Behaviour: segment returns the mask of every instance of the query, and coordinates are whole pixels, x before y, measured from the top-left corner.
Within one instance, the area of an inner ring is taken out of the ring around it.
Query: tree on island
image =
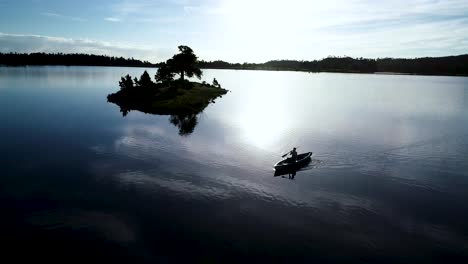
[[[167,63],[162,63],[158,69],[156,75],[155,74],[155,79],[157,82],[166,83],[172,82],[175,74],[172,70]]]
[[[121,91],[122,90],[130,89],[134,87],[134,83],[131,76],[128,73],[125,77],[121,77],[121,81],[119,81],[119,86],[121,87]]]
[[[202,73],[200,69],[197,65],[197,60],[198,58],[190,47],[182,45],[178,47],[180,53],[176,54],[170,59],[166,63],[169,68],[172,72],[178,73],[180,76],[180,80],[184,81],[184,76],[192,77],[195,76],[199,79],[201,79]]]
[[[135,77],[133,80],[129,74],[125,75],[127,76],[121,77],[121,81],[119,81],[119,85],[121,88],[121,90],[128,91],[132,91],[134,87],[145,87],[143,88],[153,87],[155,83],[151,80],[151,78],[147,72],[148,71],[144,71],[139,80]]]
[[[150,76],[146,70],[145,70],[143,74],[141,75],[140,80],[137,80],[135,77],[135,82],[136,86],[145,87],[150,87],[154,85],[153,81],[152,81]]]
[[[157,91],[159,94],[167,91],[174,92],[177,88],[182,87],[185,89],[189,89],[193,87],[193,83],[188,82],[185,80],[185,76],[191,77],[195,76],[201,80],[202,72],[198,65],[197,57],[190,47],[182,45],[178,47],[180,53],[176,54],[170,59],[168,59],[165,63],[161,63],[156,73],[155,78],[156,82],[153,81],[147,71],[144,72],[139,79],[135,77],[134,79],[129,75],[122,77],[119,83],[121,90],[129,92],[136,91]],[[221,87],[215,78],[213,82],[213,87],[221,88]],[[180,77],[178,82],[174,82],[174,77],[177,73]],[[207,85],[205,81],[202,85]]]

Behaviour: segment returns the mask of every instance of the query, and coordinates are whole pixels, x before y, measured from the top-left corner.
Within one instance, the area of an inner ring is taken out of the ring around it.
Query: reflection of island
[[[143,88],[139,91],[125,92],[121,91],[108,95],[108,101],[119,106],[123,116],[126,116],[131,110],[135,110],[149,114],[162,115],[170,115],[169,122],[179,128],[179,135],[188,135],[192,133],[198,122],[197,115],[201,113],[206,107],[218,97],[220,97],[227,92],[227,90],[205,84],[191,83],[184,81],[184,86],[176,88],[171,87],[169,88],[161,88],[162,91],[158,93],[152,90],[147,90]],[[189,88],[181,88],[187,86]],[[175,91],[170,90],[175,89]]]
[[[189,114],[185,115],[183,114],[181,115],[171,115],[169,119],[170,123],[171,123],[177,127],[178,127],[179,131],[179,135],[184,136],[193,133],[195,127],[198,123],[198,121],[197,114]]]
[[[184,136],[189,135],[193,132],[195,127],[198,123],[198,117],[197,117],[199,113],[195,112],[191,113],[182,113],[170,115],[169,120],[169,122],[175,126],[179,129],[179,135]],[[132,109],[128,108],[119,105],[123,116],[125,117]],[[148,113],[148,112],[143,111],[143,112]]]
[[[121,90],[107,96],[109,102],[118,104],[124,117],[130,110],[137,110],[146,113],[162,115],[170,115],[169,121],[179,128],[179,135],[187,135],[193,132],[194,128],[198,124],[197,115],[200,113],[212,102],[228,92],[220,86],[215,78],[212,84],[192,82],[184,79],[184,76],[200,78],[202,74],[201,70],[195,66],[197,58],[189,47],[183,46],[179,46],[180,53],[175,55],[160,67],[155,76],[156,82],[153,82],[149,74],[145,71],[138,81],[137,77],[134,79],[129,75],[122,77],[119,83]],[[177,80],[173,79],[177,73],[181,77]]]

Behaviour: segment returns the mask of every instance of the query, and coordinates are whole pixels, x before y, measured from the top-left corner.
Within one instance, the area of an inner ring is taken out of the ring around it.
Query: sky
[[[330,56],[345,56],[375,58],[390,57],[418,57],[468,54],[468,0],[301,0],[101,0],[0,0],[0,52],[41,52],[88,53],[130,57],[155,62],[164,61],[176,53],[178,45],[189,45],[202,60],[223,60],[231,62],[262,62],[279,59],[314,60]]]

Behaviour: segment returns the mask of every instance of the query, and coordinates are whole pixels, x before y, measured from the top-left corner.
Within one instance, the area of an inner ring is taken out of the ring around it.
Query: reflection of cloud
[[[186,196],[201,197],[215,197],[218,199],[225,199],[232,198],[233,195],[225,188],[221,188],[211,185],[203,185],[180,178],[171,177],[167,178],[157,177],[153,177],[142,172],[138,171],[133,171],[131,172],[127,172],[116,175],[122,184],[132,184],[130,185],[138,184],[152,188],[156,185],[171,192],[182,194]]]
[[[258,214],[260,208],[267,208],[271,205],[282,205],[299,210],[304,218],[342,227],[361,227],[363,221],[375,221],[371,228],[379,227],[385,232],[387,223],[392,223],[391,230],[397,232],[408,232],[446,243],[461,242],[456,230],[452,230],[446,226],[436,225],[420,217],[417,213],[408,213],[412,207],[401,207],[402,204],[393,200],[394,191],[401,189],[401,184],[386,180],[385,171],[379,170],[383,177],[377,177],[373,174],[369,175],[343,173],[343,169],[327,171],[327,169],[302,177],[297,182],[287,181],[277,178],[273,180],[270,172],[261,171],[259,162],[253,160],[254,156],[263,154],[239,148],[239,142],[228,142],[205,135],[196,134],[188,139],[180,138],[170,125],[154,124],[154,118],[144,123],[139,118],[137,123],[130,124],[113,146],[108,146],[108,151],[113,154],[117,154],[125,160],[125,164],[113,164],[109,166],[104,162],[94,167],[99,168],[97,175],[110,175],[126,189],[130,187],[149,195],[168,195],[173,198],[174,204],[179,204],[180,200],[188,200],[192,203],[209,200],[212,204],[218,202],[231,205],[228,210],[251,216]],[[358,234],[352,241],[381,241],[382,235],[368,232],[356,233],[350,228],[341,230],[347,237]],[[385,186],[384,192],[368,190],[368,186]],[[410,188],[417,193],[425,192],[424,188],[416,186]],[[415,225],[424,227],[424,230],[411,228]],[[314,218],[307,218],[308,212],[313,212]],[[292,220],[292,216],[284,216],[284,220]],[[351,177],[349,188],[344,186]],[[333,179],[326,179],[334,175],[340,175]],[[147,166],[141,166],[143,160]],[[97,165],[103,160],[96,160]],[[208,128],[219,127],[219,124]],[[235,156],[246,156],[241,159]],[[211,120],[204,119],[204,123]],[[102,148],[97,146],[98,151]]]
[[[58,210],[56,211],[48,211],[33,215],[29,220],[32,224],[44,227],[50,229],[57,229],[61,228],[72,229],[89,229],[96,232],[99,235],[111,240],[118,242],[127,242],[134,241],[136,235],[133,229],[121,218],[115,215],[99,212],[79,210]]]
[[[97,154],[112,156],[118,155],[126,158],[126,162],[121,164],[121,168],[103,163],[92,164],[97,175],[114,175],[122,185],[135,185],[153,190],[160,189],[179,195],[199,199],[209,198],[222,200],[249,195],[261,200],[276,201],[298,207],[321,207],[331,200],[349,208],[358,206],[372,211],[373,203],[361,197],[323,190],[287,190],[278,185],[278,181],[272,180],[271,162],[261,149],[238,149],[240,142],[227,142],[219,141],[213,142],[213,137],[200,135],[182,139],[175,130],[167,129],[171,125],[162,126],[158,124],[149,125],[139,124],[134,124],[123,130],[123,135],[115,141],[113,145],[98,145],[92,148]]]
[[[158,52],[146,47],[107,42],[88,39],[76,39],[68,38],[37,35],[10,34],[0,33],[0,52],[22,52],[26,53],[39,52],[53,53],[57,52],[70,53],[84,53],[104,55],[142,58],[155,57],[155,56],[160,57]]]
[[[99,162],[92,165],[98,175],[112,175],[123,185],[137,185],[141,188],[152,190],[164,190],[175,195],[189,197],[193,199],[217,199],[221,200],[234,199],[248,195],[260,200],[275,201],[297,207],[322,208],[331,203],[340,204],[342,210],[351,209],[358,207],[372,212],[377,205],[364,197],[360,197],[350,194],[318,189],[285,189],[278,185],[277,179],[270,181],[265,179],[272,179],[272,172],[268,170],[262,170],[258,168],[252,168],[252,159],[235,161],[235,154],[215,152],[230,147],[223,145],[216,145],[211,149],[200,149],[205,143],[197,142],[192,145],[180,145],[166,137],[165,143],[171,147],[167,149],[160,145],[157,139],[151,138],[151,134],[144,135],[140,133],[137,137],[119,139],[114,150],[107,148],[109,153],[122,155],[129,158],[128,163],[122,165],[122,169]],[[142,166],[143,161],[146,165]]]

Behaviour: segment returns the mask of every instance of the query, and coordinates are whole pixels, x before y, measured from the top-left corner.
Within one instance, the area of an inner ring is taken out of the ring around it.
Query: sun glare
[[[288,105],[284,101],[284,89],[280,89],[281,85],[270,83],[265,83],[266,77],[262,84],[257,86],[263,87],[252,91],[253,94],[243,104],[242,110],[238,117],[238,124],[240,125],[241,133],[241,140],[252,146],[264,149],[271,147],[286,133],[291,124],[291,118],[288,117]]]

